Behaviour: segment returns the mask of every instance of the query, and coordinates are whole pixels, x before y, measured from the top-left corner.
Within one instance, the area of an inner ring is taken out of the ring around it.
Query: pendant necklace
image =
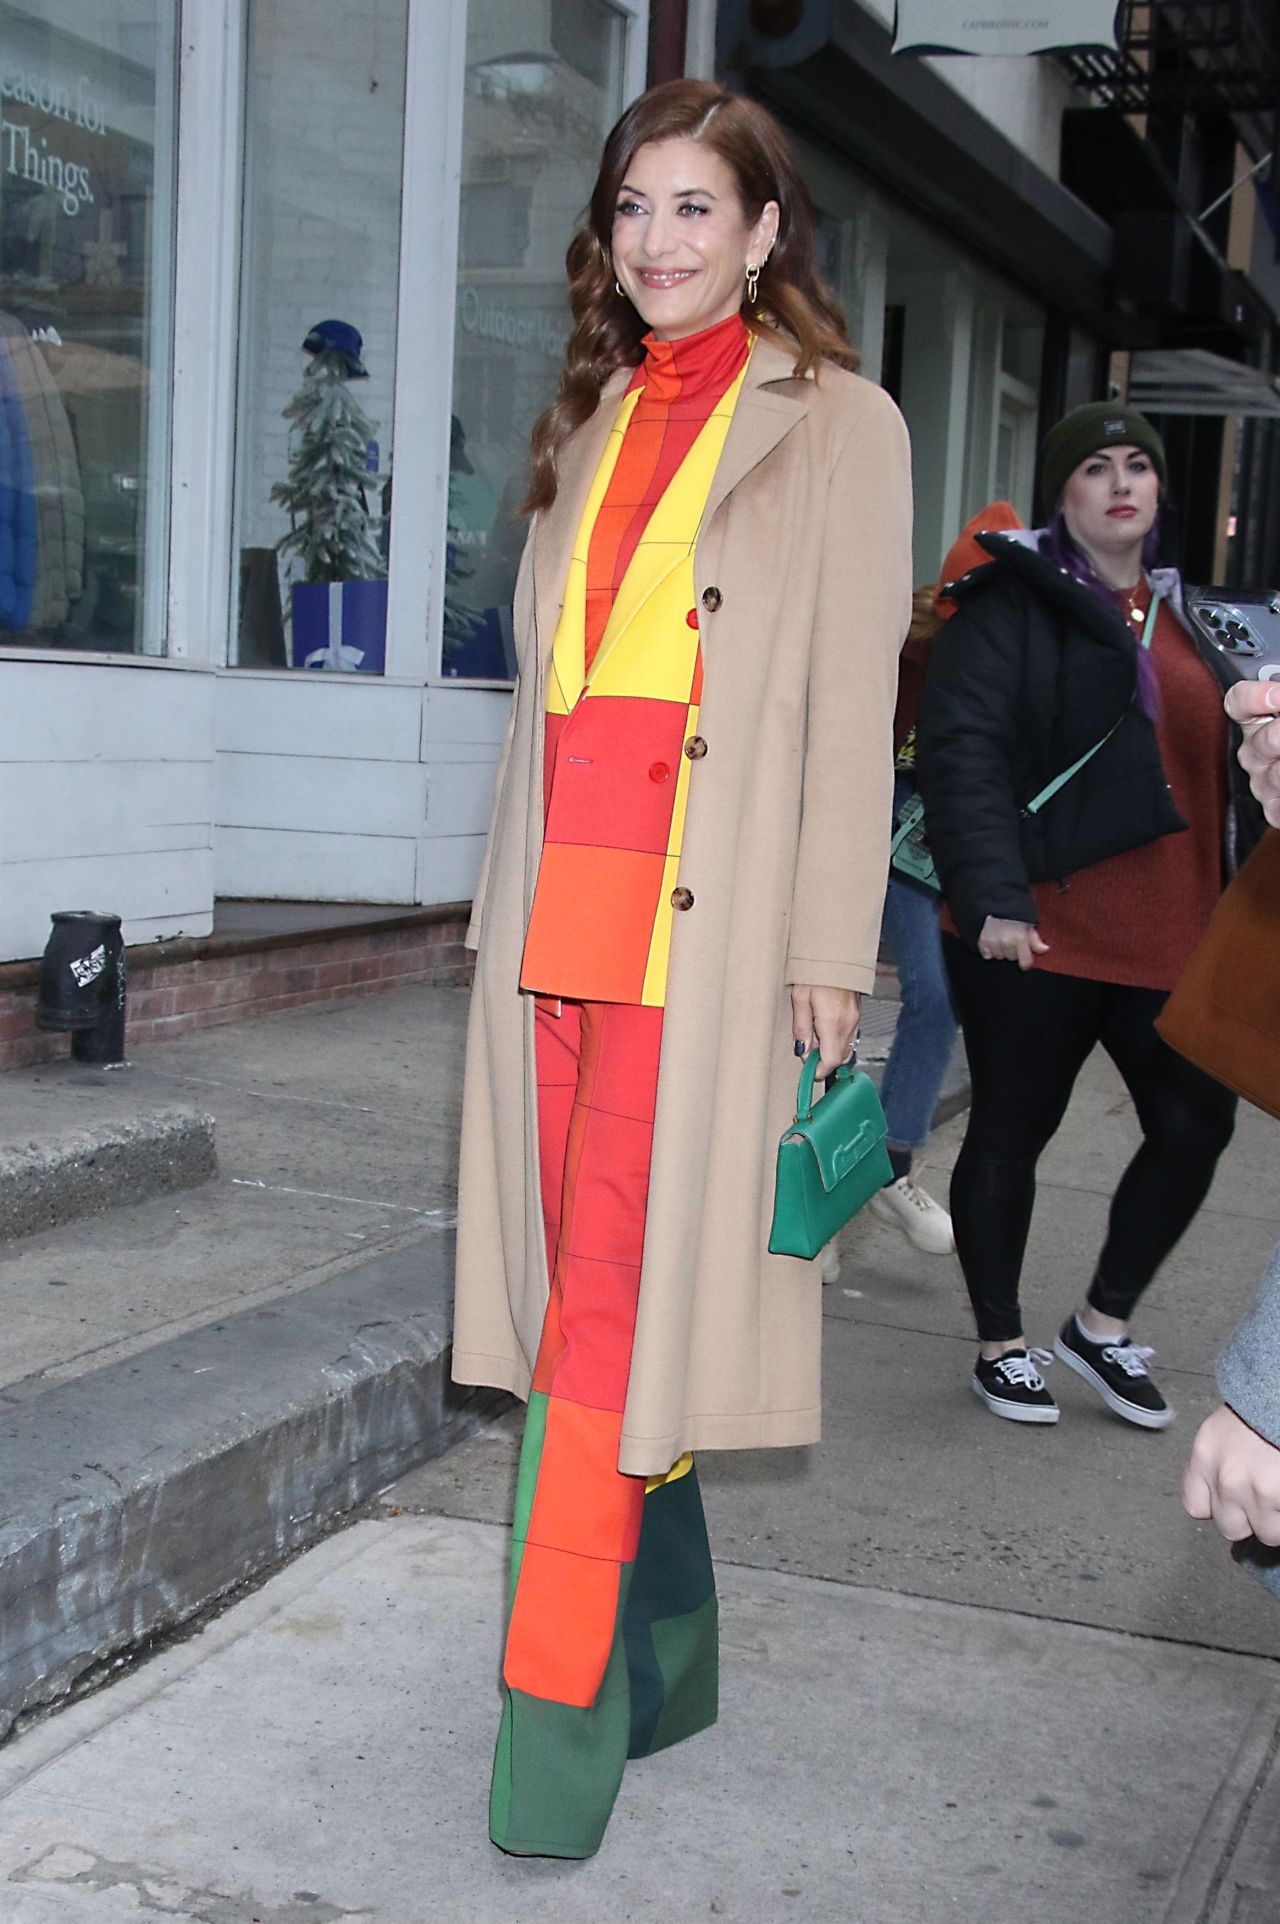
[[[1137,625],[1141,625],[1145,620],[1146,610],[1139,605],[1138,598],[1146,584],[1143,578],[1131,589],[1125,592],[1125,611],[1129,619]]]

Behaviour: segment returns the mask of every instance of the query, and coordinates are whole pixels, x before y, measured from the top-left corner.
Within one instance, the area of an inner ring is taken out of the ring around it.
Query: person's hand
[[[1033,967],[1036,956],[1049,953],[1049,946],[1039,935],[1034,925],[1018,921],[987,916],[979,935],[978,950],[983,959],[1014,962],[1025,972]]]
[[[1280,828],[1280,682],[1243,680],[1230,687],[1225,700],[1226,713],[1244,729],[1244,740],[1239,751],[1239,761],[1249,776],[1251,789],[1271,826]]]
[[[821,1050],[817,1075],[825,1079],[849,1059],[858,1033],[861,997],[855,992],[831,987],[794,985],[791,989],[793,1016],[793,1036],[807,1056],[816,1045]]]
[[[1182,1485],[1182,1506],[1193,1519],[1212,1519],[1223,1537],[1236,1542],[1252,1534],[1265,1545],[1280,1546],[1280,1451],[1241,1420],[1229,1407],[1222,1405],[1203,1423],[1195,1438]]]

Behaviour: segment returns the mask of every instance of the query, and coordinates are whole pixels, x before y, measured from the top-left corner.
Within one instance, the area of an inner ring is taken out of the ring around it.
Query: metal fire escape
[[[1058,56],[1073,78],[1101,104],[1115,107],[1125,114],[1226,114],[1233,118],[1243,144],[1258,159],[1275,150],[1280,116],[1280,0],[1123,0],[1118,9],[1119,51],[1079,49]]]

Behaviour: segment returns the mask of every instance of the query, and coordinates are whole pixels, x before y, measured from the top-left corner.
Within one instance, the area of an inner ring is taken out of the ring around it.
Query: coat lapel
[[[550,508],[538,517],[533,546],[534,617],[540,663],[546,662],[553,642],[578,527],[595,474],[621,402],[634,370],[626,367],[613,374],[602,389],[600,404],[587,422],[573,434],[562,455],[556,499]]]
[[[572,437],[562,456],[559,491],[551,508],[537,518],[533,551],[534,612],[540,660],[545,660],[552,644],[577,529],[601,455],[634,370],[624,367],[608,378],[595,413]],[[729,494],[809,411],[812,382],[795,379],[793,355],[762,337],[754,344],[742,391],[708,497],[703,524],[704,528]]]
[[[810,409],[812,382],[795,379],[793,356],[769,340],[758,338],[753,348],[742,391],[708,497],[702,526],[706,528],[731,491],[771,452]]]
[[[686,564],[695,544],[696,531],[701,525],[710,487],[718,471],[733,419],[745,391],[745,372],[740,374],[701,430],[655,506],[619,586],[589,680],[597,685],[604,677],[604,669],[633,622],[676,569]]]

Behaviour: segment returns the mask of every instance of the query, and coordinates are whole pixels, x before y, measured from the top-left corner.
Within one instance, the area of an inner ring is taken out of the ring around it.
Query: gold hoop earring
[[[760,266],[748,265],[746,269],[746,289],[748,302],[754,307],[757,299],[760,270]]]

